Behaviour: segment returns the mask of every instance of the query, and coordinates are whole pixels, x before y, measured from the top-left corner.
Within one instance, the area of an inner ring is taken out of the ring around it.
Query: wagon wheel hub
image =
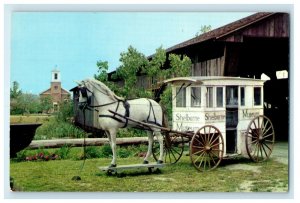
[[[209,146],[207,145],[204,147],[205,151],[211,151],[212,148]]]

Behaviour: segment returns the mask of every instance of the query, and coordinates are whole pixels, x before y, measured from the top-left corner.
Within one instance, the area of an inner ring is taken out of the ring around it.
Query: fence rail
[[[61,147],[66,145],[68,146],[77,147],[81,147],[85,144],[87,146],[100,146],[105,144],[109,144],[109,142],[108,138],[87,138],[85,139],[85,140],[82,138],[78,139],[63,139],[43,140],[33,140],[28,147],[30,149],[37,149],[42,147],[49,148],[56,148]],[[143,144],[147,144],[149,138],[145,137],[132,137],[130,138],[117,138],[117,145],[132,145]]]

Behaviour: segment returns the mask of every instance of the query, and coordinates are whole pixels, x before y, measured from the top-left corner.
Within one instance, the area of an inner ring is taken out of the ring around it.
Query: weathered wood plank
[[[87,138],[86,137],[85,142],[83,138],[79,138],[81,139],[63,139],[43,140],[33,140],[28,147],[30,149],[37,149],[42,147],[49,148],[54,148],[61,147],[65,145],[76,147],[80,147],[83,146],[84,142],[86,146],[100,146],[105,144],[109,144],[109,142],[107,138]],[[117,145],[126,145],[143,144],[147,144],[148,142],[148,138],[146,137],[133,137],[131,138],[117,138]]]

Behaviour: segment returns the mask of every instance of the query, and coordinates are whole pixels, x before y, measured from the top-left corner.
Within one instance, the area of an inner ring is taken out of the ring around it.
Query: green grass
[[[147,170],[129,170],[117,175],[109,176],[99,170],[98,166],[109,166],[111,159],[108,158],[87,159],[84,166],[83,170],[79,172],[83,162],[82,160],[61,160],[49,161],[19,162],[11,161],[10,166],[10,175],[14,180],[15,189],[21,191],[86,191],[90,192],[94,191],[113,192],[179,192],[232,192],[243,191],[243,183],[247,182],[251,183],[248,189],[253,192],[265,192],[276,191],[287,192],[288,188],[288,166],[278,162],[273,159],[262,163],[254,163],[247,159],[241,158],[230,160],[223,160],[221,164],[215,170],[207,172],[198,172],[191,164],[188,156],[183,155],[180,161],[173,165],[168,165],[161,169],[160,173],[149,174]],[[118,158],[118,165],[142,163],[143,158],[137,157],[130,157],[128,158]],[[228,169],[235,164],[242,164],[251,167],[255,166],[259,168],[259,172],[247,170],[238,170]],[[81,181],[74,181],[71,177],[80,175]]]
[[[24,115],[26,116],[20,115],[11,115],[10,118],[10,123],[44,123],[49,121],[53,119],[54,117],[50,115]]]

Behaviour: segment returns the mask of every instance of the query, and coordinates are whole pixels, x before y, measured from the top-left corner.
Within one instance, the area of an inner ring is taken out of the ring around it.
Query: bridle
[[[104,104],[100,105],[91,105],[91,98],[93,94],[94,96],[94,93],[88,89],[88,88],[84,86],[85,87],[78,87],[78,88],[80,92],[82,97],[87,99],[86,100],[85,102],[79,102],[79,109],[83,110],[85,109],[98,111],[96,108],[97,107],[102,107],[106,106],[120,102],[119,100]],[[101,93],[102,93],[108,96],[109,95],[101,91]],[[89,91],[92,95],[90,97],[88,94]]]

